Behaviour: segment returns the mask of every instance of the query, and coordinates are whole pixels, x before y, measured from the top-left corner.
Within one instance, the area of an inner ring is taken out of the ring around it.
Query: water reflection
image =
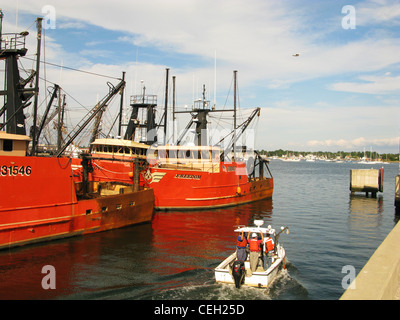
[[[384,201],[382,196],[378,196],[377,198],[369,198],[364,195],[350,194],[349,199],[349,216],[348,221],[350,230],[357,230],[361,232],[374,229],[380,226],[382,222],[382,216],[384,209]]]
[[[247,205],[217,210],[180,212],[157,212],[151,224],[146,224],[108,231],[97,234],[28,246],[0,252],[0,299],[85,299],[89,298],[102,299],[141,299],[152,298],[161,290],[167,291],[173,288],[185,288],[206,283],[214,284],[213,270],[218,263],[234,250],[236,243],[235,226],[252,224],[255,219],[271,219],[272,211],[272,199]],[[44,290],[40,284],[44,276],[41,272],[44,265],[53,265],[56,271],[56,290]]]
[[[87,237],[84,242],[65,241],[52,243],[44,245],[35,245],[0,253],[0,280],[1,284],[0,299],[50,299],[56,297],[60,291],[67,293],[71,288],[71,282],[80,271],[81,265],[89,266],[96,263],[100,249],[100,243],[97,238]],[[55,267],[56,271],[56,280],[57,290],[43,290],[41,282],[45,274],[42,274],[42,268],[46,265],[51,265]]]
[[[341,271],[343,265],[352,265],[359,271],[393,227],[394,199],[394,178],[397,173],[397,167],[385,168],[384,194],[374,198],[366,198],[364,194],[351,196],[348,191],[348,172],[350,165],[345,164],[307,163],[291,164],[275,161],[276,187],[273,200],[267,200],[225,209],[182,212],[177,211],[157,212],[152,223],[105,232],[93,235],[68,239],[0,252],[0,299],[214,299],[338,299],[343,292],[341,282],[344,275]],[[276,228],[282,225],[290,226],[290,235],[282,240],[288,254],[287,269],[273,286],[266,292],[253,288],[238,290],[232,286],[215,284],[214,268],[235,249],[236,239],[234,228],[239,225],[252,225],[255,219],[261,219]],[[44,290],[41,286],[41,267],[52,264],[57,270],[57,290]]]
[[[159,273],[172,274],[186,271],[197,268],[200,260],[207,260],[210,266],[226,257],[227,252],[234,250],[236,244],[236,240],[234,230],[238,225],[244,225],[253,224],[254,219],[259,219],[265,217],[271,217],[272,213],[272,199],[251,204],[228,208],[215,210],[194,211],[186,212],[179,211],[157,212],[152,222],[153,232],[152,246],[157,253],[158,260],[162,260],[163,263],[167,262],[167,266],[161,269],[154,267],[153,271]]]

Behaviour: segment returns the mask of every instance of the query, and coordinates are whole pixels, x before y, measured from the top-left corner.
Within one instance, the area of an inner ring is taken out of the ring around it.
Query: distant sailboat
[[[360,164],[379,164],[383,162],[381,161],[375,160],[375,162],[372,158],[372,146],[371,149],[370,154],[371,158],[367,158],[366,156],[366,152],[364,147],[364,156],[361,161],[357,162]]]

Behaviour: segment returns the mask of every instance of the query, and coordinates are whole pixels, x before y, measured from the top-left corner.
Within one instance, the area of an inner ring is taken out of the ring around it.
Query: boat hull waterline
[[[219,163],[219,172],[210,172],[191,170],[179,170],[150,167],[145,177],[145,182],[147,186],[154,189],[155,197],[155,208],[158,210],[182,210],[205,209],[239,205],[264,199],[272,198],[274,185],[273,178],[265,178],[261,179],[257,178],[250,180],[245,172],[245,167],[244,163]],[[241,168],[244,173],[237,173]]]

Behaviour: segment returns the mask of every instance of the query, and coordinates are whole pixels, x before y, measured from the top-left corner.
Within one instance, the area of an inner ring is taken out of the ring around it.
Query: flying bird
[[[294,54],[291,56],[297,57],[300,55],[297,53],[295,54]]]

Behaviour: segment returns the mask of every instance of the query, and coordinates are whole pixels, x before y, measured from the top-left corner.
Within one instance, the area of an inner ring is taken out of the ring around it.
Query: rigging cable
[[[89,71],[87,71],[70,67],[64,66],[50,62],[40,61],[42,63],[53,66],[74,71],[88,74],[106,78],[117,80],[121,80],[123,79],[119,78],[102,74]],[[31,60],[35,60],[31,58],[29,58],[25,56],[20,58]]]

